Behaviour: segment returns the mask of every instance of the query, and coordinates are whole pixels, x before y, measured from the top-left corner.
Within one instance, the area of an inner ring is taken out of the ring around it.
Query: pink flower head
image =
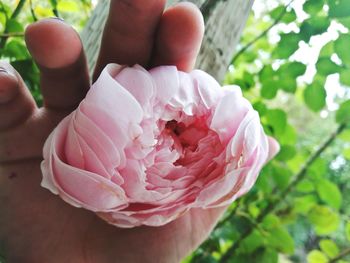
[[[132,227],[140,225],[159,226],[172,221],[191,208],[208,208],[227,205],[246,192],[252,187],[262,166],[275,151],[269,148],[268,139],[261,126],[258,114],[242,95],[241,90],[237,86],[221,87],[210,75],[198,70],[187,73],[179,71],[173,66],[163,66],[147,71],[140,66],[126,67],[110,64],[104,70],[77,109],[64,119],[51,134],[45,144],[42,166],[43,177],[42,186],[57,194],[69,204],[93,211],[110,223],[119,227]]]

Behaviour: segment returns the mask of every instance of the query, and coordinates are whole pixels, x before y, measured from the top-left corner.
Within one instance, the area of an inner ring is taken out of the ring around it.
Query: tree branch
[[[262,211],[257,218],[256,221],[257,224],[261,223],[267,215],[275,210],[278,206],[302,179],[306,176],[308,168],[316,161],[319,157],[331,144],[337,137],[347,126],[347,124],[341,124],[328,138],[309,158],[302,167],[298,173],[294,176],[294,180],[290,183],[286,189],[282,191],[274,201],[275,202],[269,202],[268,206],[264,209]],[[228,262],[229,260],[234,254],[239,247],[241,242],[254,231],[254,227],[251,227],[244,232],[240,237],[226,252],[221,258],[219,262],[224,263]]]
[[[350,255],[350,248],[346,248],[348,249],[343,250],[340,254],[329,261],[329,263],[335,263],[340,260],[349,255]]]
[[[243,47],[238,51],[231,61],[231,64],[234,64],[237,59],[249,48],[253,45],[259,40],[267,34],[272,28],[278,24],[287,12],[287,8],[295,1],[293,0],[291,0],[286,6],[280,14],[272,24],[266,29],[262,32],[255,38],[249,42]]]

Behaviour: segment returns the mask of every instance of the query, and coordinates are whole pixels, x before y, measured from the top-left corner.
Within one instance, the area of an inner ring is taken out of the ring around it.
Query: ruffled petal
[[[179,71],[173,66],[163,66],[147,71],[139,65],[130,68],[110,63],[104,70],[76,111],[64,119],[47,139],[43,151],[44,159],[41,165],[43,176],[42,185],[72,205],[96,212],[101,218],[114,225],[127,228],[141,225],[160,226],[173,221],[192,208],[207,208],[227,205],[246,192],[253,186],[262,167],[278,150],[278,145],[273,139],[268,139],[262,128],[258,115],[236,86],[221,87],[210,75],[198,70],[188,73]]]

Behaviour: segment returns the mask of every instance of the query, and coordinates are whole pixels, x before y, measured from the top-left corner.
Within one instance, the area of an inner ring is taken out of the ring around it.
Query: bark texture
[[[204,16],[206,25],[206,31],[203,43],[197,63],[196,67],[202,69],[215,77],[218,81],[222,81],[232,58],[237,44],[245,24],[254,0],[192,0],[201,10]],[[101,37],[104,25],[108,14],[109,0],[101,0],[98,4],[81,35],[87,55],[89,66],[92,71],[96,62]],[[181,1],[178,0],[168,0],[167,7]]]

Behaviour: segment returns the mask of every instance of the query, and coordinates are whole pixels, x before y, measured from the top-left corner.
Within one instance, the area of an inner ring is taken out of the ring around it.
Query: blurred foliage
[[[225,215],[207,241],[183,262],[270,263],[304,262],[313,263],[350,262],[350,186],[349,182],[350,172],[350,36],[350,1],[333,0],[271,1],[254,1],[260,7],[254,9],[243,34],[242,39],[225,80],[225,84],[239,85],[260,114],[266,133],[276,138],[281,143],[281,151],[262,171],[254,188],[245,196],[236,201]],[[336,88],[342,95],[337,95]],[[306,54],[315,50],[314,54]]]
[[[273,263],[303,262],[314,263],[350,262],[350,121],[350,34],[350,0],[294,0],[288,2],[273,0],[266,1],[256,0],[256,5],[260,4],[260,10],[252,12],[235,56],[225,79],[225,84],[235,84],[240,86],[261,117],[266,133],[276,138],[281,143],[281,150],[275,159],[267,164],[261,173],[255,186],[249,193],[232,204],[207,241],[183,262]],[[42,103],[39,88],[38,70],[26,49],[23,37],[25,26],[34,21],[47,17],[61,17],[79,31],[84,25],[92,9],[91,1],[47,0],[42,1],[0,0],[0,57],[9,61],[20,72],[39,105]],[[323,43],[313,60],[306,60],[319,43]]]
[[[65,20],[68,24],[73,25],[76,30],[80,31],[89,17],[92,9],[92,0],[0,0],[0,59],[4,59],[10,62],[21,75],[37,101],[38,105],[42,105],[42,100],[39,88],[39,72],[29,53],[26,48],[24,40],[24,32],[27,25],[43,18],[59,18]]]

